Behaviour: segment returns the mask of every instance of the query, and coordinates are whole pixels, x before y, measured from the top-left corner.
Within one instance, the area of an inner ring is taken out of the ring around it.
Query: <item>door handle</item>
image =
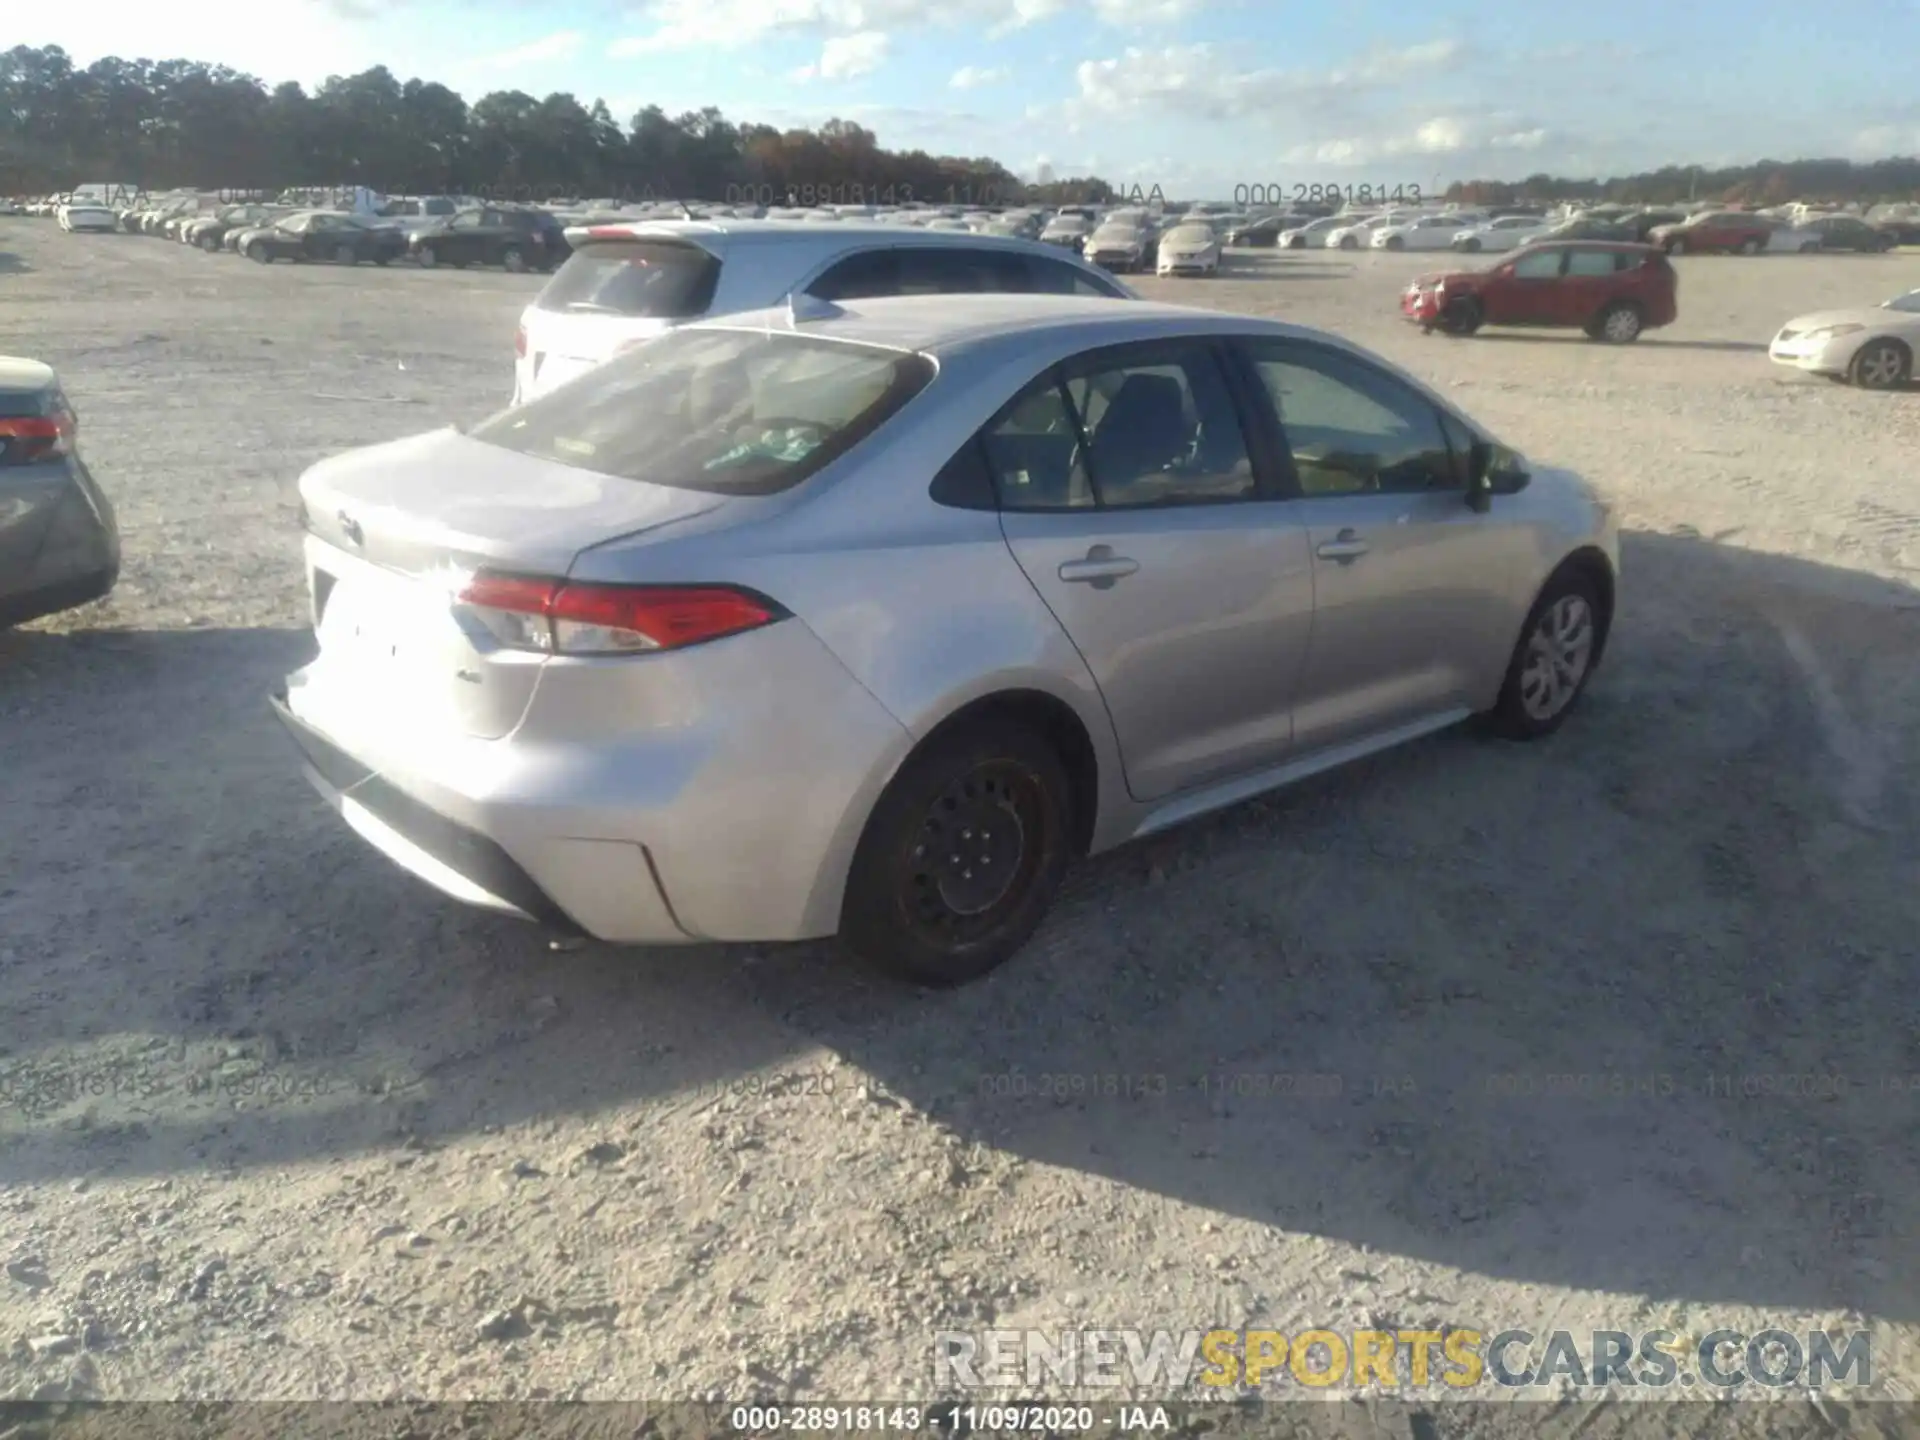
[[[1342,529],[1335,539],[1321,543],[1315,551],[1319,557],[1347,563],[1369,552],[1370,546],[1358,537],[1353,529]]]
[[[1084,559],[1064,562],[1058,568],[1057,574],[1061,581],[1069,583],[1088,583],[1102,589],[1110,587],[1118,579],[1131,575],[1139,569],[1138,562],[1128,557],[1115,555],[1110,545],[1094,545]]]

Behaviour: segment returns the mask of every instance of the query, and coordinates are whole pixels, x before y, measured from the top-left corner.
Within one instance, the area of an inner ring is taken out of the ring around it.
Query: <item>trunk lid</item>
[[[501,648],[454,600],[467,575],[480,568],[562,577],[582,550],[686,520],[724,505],[729,497],[620,479],[519,454],[446,430],[349,452],[311,467],[298,487],[309,533],[309,582],[322,660],[343,682],[362,724],[370,707],[412,727],[442,723],[485,739],[506,735],[523,717],[545,656]]]

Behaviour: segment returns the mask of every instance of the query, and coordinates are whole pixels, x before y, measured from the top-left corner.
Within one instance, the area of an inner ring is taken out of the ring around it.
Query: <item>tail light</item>
[[[787,617],[788,612],[771,600],[744,589],[717,585],[618,585],[482,572],[471,577],[456,599],[508,648],[558,655],[630,655],[678,649],[769,625]]]
[[[0,417],[0,464],[28,464],[72,454],[77,422],[69,411],[46,417]]]
[[[517,327],[515,337],[515,353],[517,357],[525,358],[528,350],[528,338],[525,326],[523,324]]]

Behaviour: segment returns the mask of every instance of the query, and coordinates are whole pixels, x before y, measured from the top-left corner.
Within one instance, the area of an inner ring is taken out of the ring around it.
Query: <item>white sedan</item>
[[[1791,319],[1779,332],[1768,348],[1773,362],[1869,389],[1894,390],[1905,387],[1913,379],[1915,350],[1920,348],[1920,288],[1871,308],[1817,312]]]
[[[1820,230],[1807,228],[1804,224],[1782,223],[1775,225],[1765,248],[1766,253],[1810,253],[1819,251],[1822,246],[1822,236]]]
[[[1525,246],[1557,226],[1558,222],[1535,216],[1507,216],[1459,230],[1450,239],[1451,248],[1470,253],[1482,252],[1497,253]]]
[[[1158,276],[1184,275],[1212,275],[1218,272],[1221,255],[1220,237],[1212,226],[1204,223],[1179,225],[1161,236],[1155,269]]]
[[[1377,227],[1371,233],[1369,244],[1371,249],[1424,251],[1448,248],[1461,228],[1484,218],[1473,214],[1438,214],[1417,217]]]
[[[99,231],[115,231],[119,229],[119,218],[114,209],[102,203],[84,202],[73,202],[61,206],[56,214],[60,228],[70,232],[86,230]]]
[[[1366,247],[1370,242],[1374,232],[1387,226],[1405,224],[1418,216],[1407,212],[1390,212],[1363,218],[1348,216],[1344,225],[1328,230],[1322,243],[1325,247],[1351,250]]]
[[[1328,243],[1328,236],[1337,231],[1342,231],[1353,224],[1353,217],[1346,215],[1337,215],[1315,219],[1305,225],[1280,231],[1276,238],[1278,248],[1296,249],[1307,248],[1324,248]]]

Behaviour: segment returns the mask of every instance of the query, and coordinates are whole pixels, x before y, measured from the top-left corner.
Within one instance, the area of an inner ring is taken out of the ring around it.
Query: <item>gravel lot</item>
[[[1253,257],[1211,281],[1143,283],[1149,293],[1328,325],[1431,377],[1522,450],[1585,470],[1624,506],[1623,606],[1607,667],[1569,728],[1532,748],[1451,734],[1085,865],[1030,953],[975,988],[926,996],[876,983],[823,947],[550,953],[535,932],[445,902],[360,843],[307,789],[263,696],[308,654],[294,482],[321,455],[488,412],[507,398],[515,317],[540,280],[497,273],[247,264],[147,238],[62,234],[48,221],[0,219],[0,349],[54,362],[78,401],[91,464],[119,505],[127,556],[111,600],[0,639],[0,1393],[128,1398],[901,1397],[926,1389],[933,1331],[977,1326],[1643,1328],[1871,1328],[1884,1393],[1920,1396],[1920,393],[1872,395],[1775,370],[1763,346],[1785,317],[1920,286],[1920,255],[1680,260],[1682,322],[1623,349],[1560,334],[1425,338],[1397,319],[1397,289],[1431,257]],[[1049,1077],[1156,1076],[1166,1095],[1044,1094]]]

